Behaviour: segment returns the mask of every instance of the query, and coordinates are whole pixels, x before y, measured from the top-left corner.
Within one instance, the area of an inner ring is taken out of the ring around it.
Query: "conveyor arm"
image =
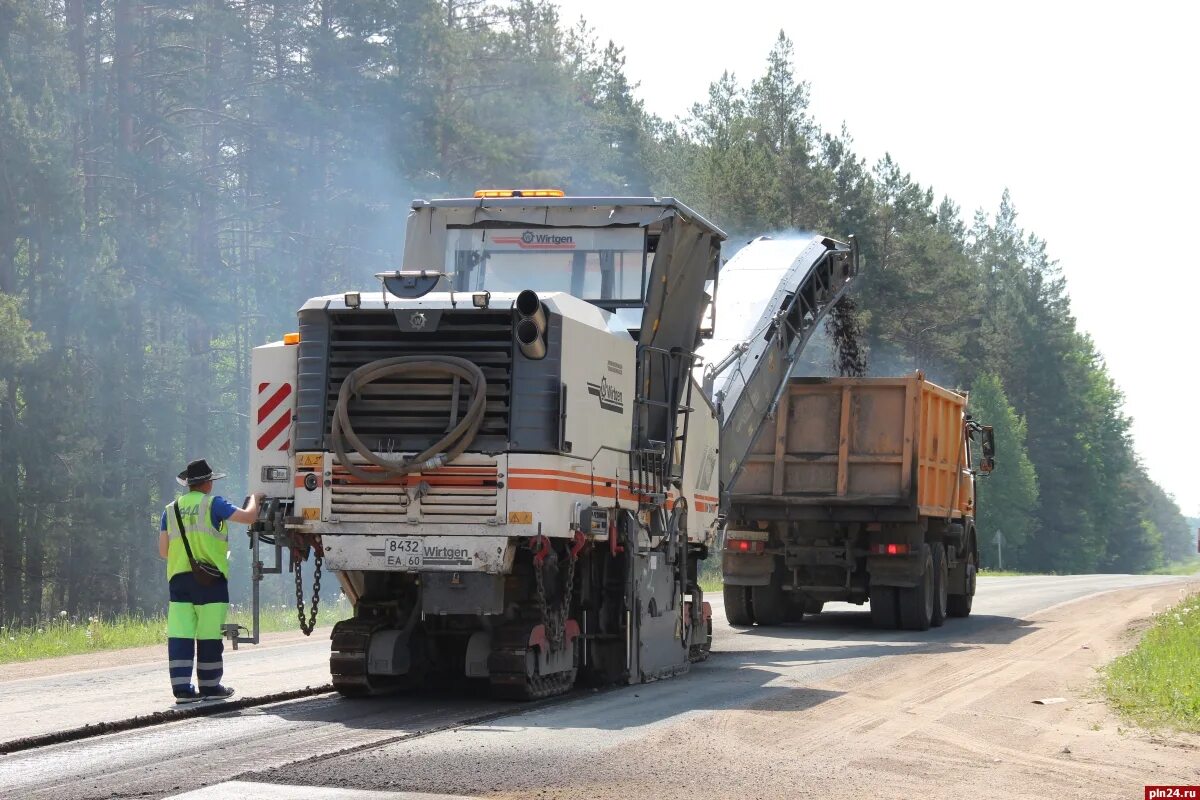
[[[822,237],[796,240],[780,240],[761,237],[744,246],[721,270],[721,285],[715,312],[716,331],[700,352],[707,366],[703,378],[704,391],[718,408],[720,423],[720,476],[723,493],[731,491],[750,449],[774,410],[797,356],[825,314],[838,302],[858,273],[857,247],[852,238],[849,244]]]

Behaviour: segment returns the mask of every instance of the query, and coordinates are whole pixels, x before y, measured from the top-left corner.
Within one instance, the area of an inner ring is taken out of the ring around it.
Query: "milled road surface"
[[[1086,685],[1089,666],[1076,664],[1079,651],[1091,658],[1108,653],[1096,626],[1115,625],[1165,607],[1195,582],[1151,576],[1036,577],[982,579],[973,616],[925,633],[876,631],[864,609],[837,604],[798,625],[774,629],[732,629],[716,604],[713,658],[678,679],[593,693],[587,692],[532,706],[444,693],[353,702],[325,696],[178,722],[0,757],[0,796],[38,798],[162,797],[198,790],[192,797],[379,798],[385,792],[544,797],[767,797],[804,795],[806,785],[852,786],[876,796],[940,796],[943,776],[933,773],[922,783],[872,783],[871,775],[888,775],[888,757],[903,763],[905,739],[939,753],[938,736],[953,713],[967,713],[964,731],[996,725],[995,714],[964,710],[995,685],[1015,692],[1010,724],[1038,726],[1068,709],[1047,711],[1041,719],[1018,723],[1018,713],[1028,713],[1026,691],[1065,691]],[[90,678],[69,674],[56,691],[53,677],[0,685],[6,699],[23,683],[67,708],[94,679],[96,686],[119,686],[128,666]],[[314,647],[308,645],[263,651],[255,668],[280,676],[276,690],[292,688],[288,675],[311,675]],[[1138,768],[1163,773],[1145,776],[1145,783],[1171,783],[1176,762],[1139,755],[1118,778],[1131,786]],[[960,796],[1012,796],[1021,784],[959,777]],[[1071,796],[1077,771],[1083,788],[1102,779],[1094,766],[1068,766],[1055,797]],[[972,776],[961,761],[992,760],[989,748],[977,743],[949,756],[949,771]],[[1051,661],[1084,673],[1066,688],[1037,671]],[[869,759],[855,780],[829,785],[829,778],[859,758]],[[1035,755],[1008,758],[1037,774],[1054,772]],[[367,794],[294,789],[264,783],[374,790]],[[787,757],[787,776],[772,771],[777,752]],[[10,726],[7,712],[2,740],[28,734]],[[1100,592],[1142,588],[1055,607]],[[907,777],[921,772],[921,761],[896,772]],[[937,709],[937,717],[921,723],[925,709]],[[1200,784],[1200,756],[1196,751],[1197,768],[1191,782]],[[230,668],[230,683],[237,683],[236,660]],[[1066,716],[1054,723],[1073,731]],[[819,769],[814,755],[827,754]],[[969,734],[942,737],[956,742]]]

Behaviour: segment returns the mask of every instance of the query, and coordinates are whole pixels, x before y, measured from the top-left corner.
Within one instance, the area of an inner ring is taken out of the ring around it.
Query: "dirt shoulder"
[[[162,644],[114,650],[110,650],[0,665],[0,683],[31,678],[42,678],[60,675],[152,663],[158,664],[165,659],[166,645],[165,640]],[[262,634],[262,643],[254,647],[264,649],[300,643],[308,639],[298,631]],[[314,637],[327,638],[329,629],[319,629],[313,633]]]
[[[602,770],[585,770],[549,793],[556,797],[755,798],[759,797],[984,798],[1138,798],[1146,784],[1200,784],[1200,736],[1136,729],[1108,709],[1098,690],[1096,669],[1136,644],[1139,624],[1200,589],[1200,581],[1113,592],[1046,609],[1024,620],[993,626],[957,647],[885,659],[822,684],[796,687],[750,708],[717,712],[660,730],[645,740],[604,753]],[[1064,697],[1067,701],[1039,706],[1034,699]]]

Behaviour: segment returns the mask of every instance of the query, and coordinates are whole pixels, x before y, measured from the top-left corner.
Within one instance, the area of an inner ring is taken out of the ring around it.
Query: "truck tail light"
[[[731,539],[727,541],[726,548],[729,552],[759,555],[765,553],[765,542],[761,541],[753,541],[741,539]]]
[[[887,543],[885,544],[874,544],[870,546],[870,553],[874,555],[909,555],[910,549],[908,544]]]

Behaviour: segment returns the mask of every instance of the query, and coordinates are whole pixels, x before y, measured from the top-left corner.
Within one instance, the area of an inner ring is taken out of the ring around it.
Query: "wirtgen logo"
[[[609,384],[606,377],[597,384],[589,382],[587,386],[590,394],[598,397],[601,409],[623,414],[623,393]]]
[[[576,245],[572,236],[552,233],[543,233],[526,230],[519,236],[495,236],[492,240],[495,244],[516,245],[523,249],[575,249]]]

